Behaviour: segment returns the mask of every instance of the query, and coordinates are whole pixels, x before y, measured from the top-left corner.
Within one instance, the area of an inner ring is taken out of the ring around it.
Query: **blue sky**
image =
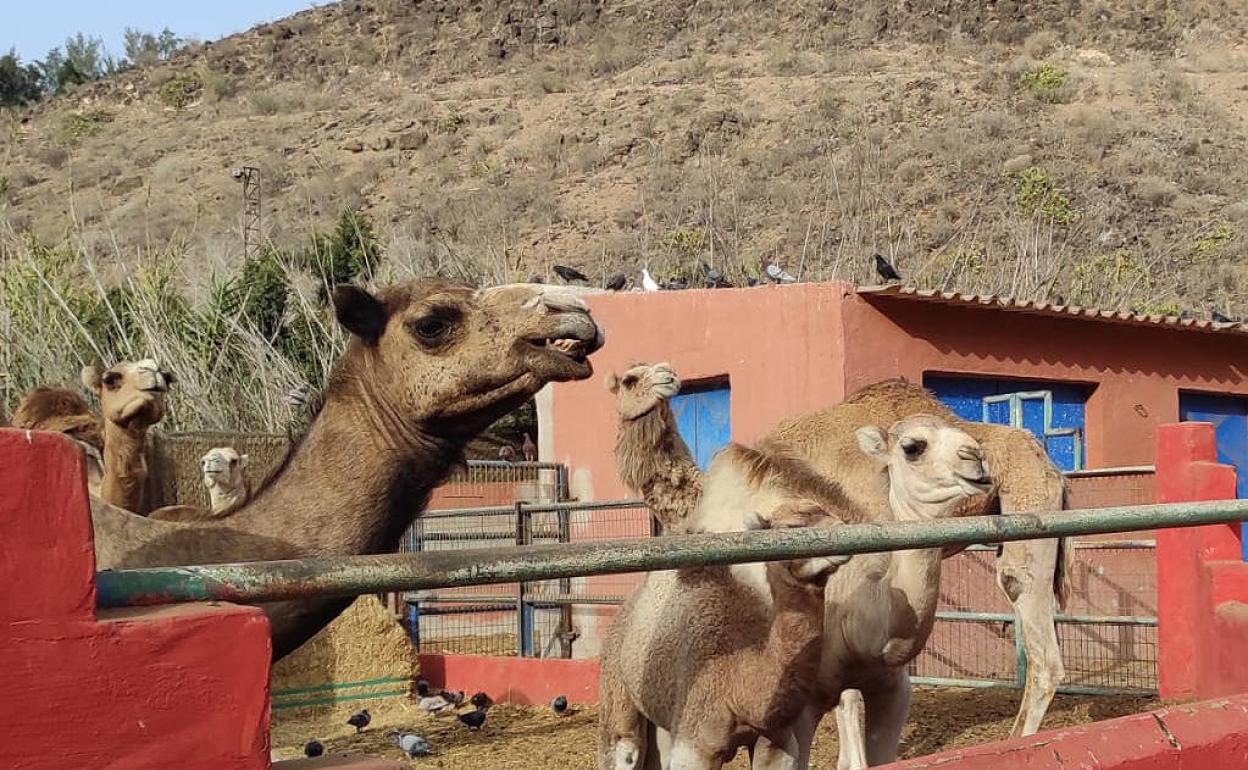
[[[62,44],[65,38],[79,31],[103,38],[111,56],[122,54],[122,32],[128,26],[155,32],[168,27],[180,36],[211,40],[242,31],[259,23],[274,20],[311,7],[310,0],[60,0],[0,0],[0,54],[14,47],[25,62],[41,58],[52,48]]]

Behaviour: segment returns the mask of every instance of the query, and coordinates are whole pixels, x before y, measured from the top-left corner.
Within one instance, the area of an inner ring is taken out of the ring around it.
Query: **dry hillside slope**
[[[189,266],[238,261],[239,190],[228,169],[246,162],[262,169],[266,231],[276,244],[300,243],[312,228],[328,226],[345,207],[362,207],[383,232],[393,268],[491,281],[523,279],[558,262],[579,267],[595,279],[646,263],[663,278],[715,262],[736,282],[757,274],[760,257],[770,256],[805,279],[839,277],[872,283],[868,255],[879,251],[894,260],[910,283],[1149,310],[1248,313],[1248,280],[1242,260],[1248,223],[1248,47],[1248,7],[1240,0],[1091,0],[772,3],[578,0],[477,3],[382,0],[331,4],[188,51],[172,61],[78,89],[4,121],[0,144],[0,218],[48,243],[70,234],[115,261],[172,244]]]

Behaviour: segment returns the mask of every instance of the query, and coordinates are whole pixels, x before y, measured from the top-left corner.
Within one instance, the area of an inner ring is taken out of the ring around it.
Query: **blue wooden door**
[[[967,420],[1014,426],[1028,430],[1042,442],[1055,465],[1064,472],[1083,469],[1086,449],[1085,426],[1085,406],[1087,391],[1081,386],[1061,383],[938,376],[927,376],[923,384],[958,416]]]
[[[1237,474],[1236,496],[1240,498],[1248,498],[1248,400],[1235,397],[1194,393],[1181,393],[1179,401],[1181,421],[1211,422],[1215,429],[1218,462],[1235,466]],[[1241,525],[1241,547],[1244,560],[1248,562],[1248,521]]]
[[[672,409],[677,421],[678,431],[690,449],[699,468],[705,471],[713,455],[731,440],[730,407],[730,390],[727,385],[704,388],[694,388],[683,391],[671,400]]]

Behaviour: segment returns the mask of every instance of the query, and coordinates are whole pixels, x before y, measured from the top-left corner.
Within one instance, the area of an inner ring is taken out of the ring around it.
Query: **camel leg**
[[[1011,600],[1021,636],[1027,664],[1024,690],[1019,711],[1011,731],[1011,736],[1028,736],[1038,731],[1058,685],[1066,676],[1056,633],[1054,579],[1061,558],[1058,540],[1036,540],[1005,543],[997,564],[998,584]]]
[[[761,736],[751,749],[751,770],[799,770],[799,764],[802,753],[799,738],[794,730],[788,730],[783,736],[779,736],[779,743]]]
[[[897,760],[902,731],[907,720],[911,699],[911,685],[906,668],[895,668],[887,678],[882,678],[877,687],[873,687],[866,698],[865,705],[866,758],[869,766],[888,764]]]
[[[835,711],[839,742],[838,770],[861,770],[868,767],[866,741],[864,730],[864,695],[858,690],[850,689],[842,692],[840,699]]]
[[[644,757],[645,761],[643,766],[645,770],[668,770],[672,753],[672,736],[667,730],[660,728],[652,723],[647,723],[648,747]]]
[[[673,737],[671,742],[670,762],[664,770],[719,770],[722,766],[722,760],[714,756],[709,756],[700,750],[692,741],[678,737]]]

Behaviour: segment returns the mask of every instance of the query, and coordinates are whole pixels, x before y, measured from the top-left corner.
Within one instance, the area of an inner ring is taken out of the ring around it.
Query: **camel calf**
[[[209,450],[201,459],[201,468],[204,482],[209,494],[212,517],[224,516],[246,504],[251,497],[251,484],[247,472],[250,456],[240,453],[232,447],[217,447]]]

